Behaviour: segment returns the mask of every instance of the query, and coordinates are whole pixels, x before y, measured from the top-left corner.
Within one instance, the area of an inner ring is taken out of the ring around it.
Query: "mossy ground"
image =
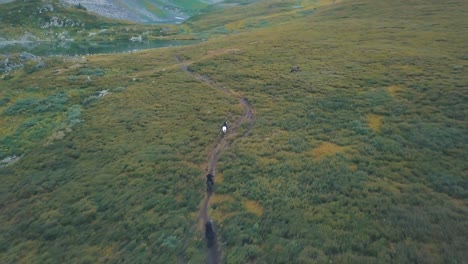
[[[1,159],[16,154],[22,158],[14,164],[0,168],[0,258],[2,263],[91,262],[123,262],[172,263],[184,260],[190,263],[202,263],[206,260],[203,236],[196,226],[197,209],[205,194],[204,175],[209,152],[224,120],[234,120],[244,114],[237,100],[181,71],[175,57],[183,55],[192,71],[207,76],[246,97],[255,110],[256,122],[248,137],[235,141],[222,155],[216,171],[222,176],[211,202],[209,214],[217,224],[224,263],[417,263],[463,263],[467,256],[467,122],[466,94],[468,58],[466,45],[464,1],[374,1],[343,1],[308,12],[283,7],[267,17],[268,25],[230,32],[200,44],[182,48],[166,48],[119,55],[90,56],[85,59],[51,58],[46,61],[47,67],[33,72],[17,71],[0,80]],[[220,17],[207,16],[212,25],[229,17],[242,15],[237,12]],[[204,27],[203,20],[193,22],[193,30]],[[97,92],[109,89],[110,94],[98,98]],[[289,72],[293,65],[300,65],[301,72]],[[297,12],[295,16],[281,16],[281,12]],[[239,25],[231,21],[232,28],[242,29]]]

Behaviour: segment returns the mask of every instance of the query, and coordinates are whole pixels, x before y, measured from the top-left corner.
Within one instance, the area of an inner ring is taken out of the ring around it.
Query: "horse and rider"
[[[227,132],[228,127],[227,122],[226,120],[223,124],[222,129],[223,134],[226,134]]]
[[[210,221],[206,222],[205,227],[205,237],[208,239],[213,239],[215,237],[215,233],[213,227],[213,220],[208,220]]]
[[[207,243],[208,247],[212,247],[215,242],[216,236],[213,225],[213,222],[214,221],[210,220],[205,223],[205,238],[207,239]],[[206,179],[207,192],[211,194],[213,190],[214,186],[214,172],[211,172],[207,174]],[[222,133],[225,134],[227,133],[228,126],[226,121],[225,120],[222,126]]]
[[[208,192],[212,192],[212,191],[214,187],[214,174],[213,176],[210,172],[206,177],[207,177],[206,181],[207,189]]]
[[[213,246],[215,242],[216,236],[216,234],[213,227],[213,220],[209,220],[209,221],[205,223],[205,237],[207,240],[207,245],[209,248]]]

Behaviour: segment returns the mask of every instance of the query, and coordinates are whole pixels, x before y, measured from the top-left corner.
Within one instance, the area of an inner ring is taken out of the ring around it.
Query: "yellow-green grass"
[[[263,209],[262,206],[255,201],[252,200],[248,200],[244,202],[244,204],[248,212],[250,212],[258,216],[259,217],[261,217],[263,213]]]
[[[463,131],[466,127],[463,87],[468,83],[463,71],[467,64],[461,25],[466,22],[459,8],[461,1],[454,1],[440,7],[420,1],[374,2],[348,2],[319,10],[316,14],[275,26],[262,28],[252,33],[241,33],[211,42],[211,46],[227,49],[237,48],[239,52],[191,64],[192,70],[205,74],[244,94],[252,103],[258,118],[250,136],[237,144],[219,163],[224,176],[223,184],[216,191],[225,194],[236,193],[258,202],[264,208],[262,230],[244,229],[255,224],[255,220],[246,216],[223,221],[221,233],[226,245],[226,258],[232,262],[256,259],[261,262],[272,263],[297,259],[320,262],[337,261],[365,262],[373,260],[410,262],[413,257],[422,261],[426,258],[448,261],[446,253],[427,249],[442,248],[451,250],[459,261],[464,258],[461,248],[444,239],[446,232],[462,243],[456,232],[463,232],[462,213],[455,220],[442,215],[460,210],[451,203],[460,196],[466,198],[466,174],[462,166],[466,153],[466,137]],[[308,154],[326,142],[339,146],[352,146],[352,152],[344,154],[335,151],[327,157],[316,162]],[[384,182],[384,178],[409,185],[403,193],[381,192],[380,188],[365,189],[365,181]],[[303,212],[324,207],[321,220],[308,222],[301,216]],[[302,72],[290,73],[292,65],[299,65]],[[438,216],[449,222],[439,229]],[[205,51],[195,57],[191,48],[189,55],[195,62]],[[428,199],[437,199],[437,205],[429,203]],[[428,206],[431,214],[423,213]]]
[[[371,114],[370,113],[367,117],[369,125],[369,126],[373,131],[378,133],[379,132],[381,131],[383,124],[383,116],[379,115]]]
[[[336,4],[342,1],[335,1],[323,0],[319,1],[311,0],[301,1],[290,0],[286,1],[252,1],[248,4],[234,6],[227,9],[221,9],[205,14],[199,17],[195,16],[187,21],[200,35],[213,37],[219,34],[223,34],[236,33],[264,27],[269,27],[280,23],[284,23],[300,16],[308,16],[318,11],[318,8]]]
[[[188,62],[189,69],[209,77],[248,99],[256,113],[254,127],[248,135],[233,142],[222,154],[216,172],[221,175],[210,204],[209,215],[215,220],[224,263],[412,263],[416,262],[461,263],[466,259],[467,184],[466,165],[466,68],[468,64],[465,45],[463,1],[429,2],[420,0],[338,2],[309,15],[305,14],[249,32],[216,38],[191,47],[151,50],[122,55],[90,56],[84,61],[49,59],[45,69],[30,73],[19,71],[11,74],[11,79],[1,80],[0,99],[8,96],[11,101],[0,107],[2,123],[12,127],[0,130],[11,135],[30,117],[61,121],[67,118],[73,104],[81,107],[80,123],[72,125],[63,138],[46,144],[56,130],[52,125],[41,127],[41,134],[18,134],[11,154],[24,155],[16,164],[0,168],[0,223],[0,257],[8,262],[102,261],[179,262],[203,263],[207,260],[203,235],[197,228],[197,210],[205,195],[204,175],[210,149],[219,135],[219,125],[226,119],[232,121],[242,116],[243,110],[237,99],[195,79],[179,69],[175,55],[183,56]],[[5,116],[3,112],[22,98],[44,98],[62,91],[67,93],[68,99],[62,111]],[[104,88],[112,93],[93,101],[85,100]],[[198,27],[226,19],[212,15]],[[300,65],[301,72],[289,72],[293,65]],[[89,82],[83,73],[95,73]]]

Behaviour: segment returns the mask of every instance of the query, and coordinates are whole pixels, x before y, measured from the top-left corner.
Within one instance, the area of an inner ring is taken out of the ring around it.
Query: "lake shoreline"
[[[92,41],[77,41],[73,39],[61,40],[0,40],[0,54],[5,55],[15,53],[27,52],[39,56],[44,56],[65,55],[74,56],[98,54],[106,54],[125,53],[148,49],[190,45],[199,43],[205,40],[195,39],[156,38],[135,41],[129,40]]]

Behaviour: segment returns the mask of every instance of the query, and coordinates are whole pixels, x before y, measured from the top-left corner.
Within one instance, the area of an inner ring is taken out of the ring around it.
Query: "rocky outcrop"
[[[173,1],[169,0],[159,1],[145,1],[123,0],[61,0],[62,3],[66,3],[75,6],[79,4],[89,11],[95,12],[100,15],[117,19],[129,20],[144,23],[167,22],[171,23],[176,22],[180,22],[190,17],[190,13],[197,13],[198,11],[192,9],[194,5],[186,4],[181,4],[185,1]],[[210,3],[210,4],[219,2],[222,0],[192,0],[188,2]]]
[[[30,70],[36,70],[44,67],[45,65],[44,60],[43,62],[42,58],[30,53],[26,52],[21,52],[20,54],[16,54],[9,56],[4,55],[0,55],[0,73],[7,73],[21,68],[24,67],[25,63],[29,62],[30,61],[34,61],[32,66]]]
[[[25,61],[34,60],[38,60],[38,57],[36,55],[26,52],[21,52],[20,55],[20,61],[24,62]]]
[[[136,36],[132,36],[130,39],[130,41],[135,42],[142,42],[142,36],[140,35]]]
[[[17,61],[10,59],[8,56],[0,55],[0,73],[5,73],[10,72],[19,68],[23,68],[23,64]]]
[[[49,12],[53,12],[54,10],[53,6],[50,4],[46,4],[40,7],[37,7],[35,11],[34,12],[35,15]]]
[[[48,21],[43,21],[39,22],[39,27],[43,29],[53,28],[72,27],[84,27],[85,25],[84,23],[79,20],[75,20],[64,17],[65,18],[60,18],[56,16],[54,16]]]
[[[41,41],[39,40],[41,39],[36,36],[26,31],[20,39],[20,42],[28,42]]]
[[[5,158],[1,160],[0,161],[0,167],[5,167],[10,165],[16,162],[21,159],[22,156],[12,155],[14,156],[10,156]]]
[[[114,18],[118,19],[131,20],[139,22],[142,22],[140,17],[134,13],[131,7],[127,6],[123,3],[110,0],[61,0],[68,4],[75,5],[79,4],[85,7],[89,11],[95,12],[102,16]]]

